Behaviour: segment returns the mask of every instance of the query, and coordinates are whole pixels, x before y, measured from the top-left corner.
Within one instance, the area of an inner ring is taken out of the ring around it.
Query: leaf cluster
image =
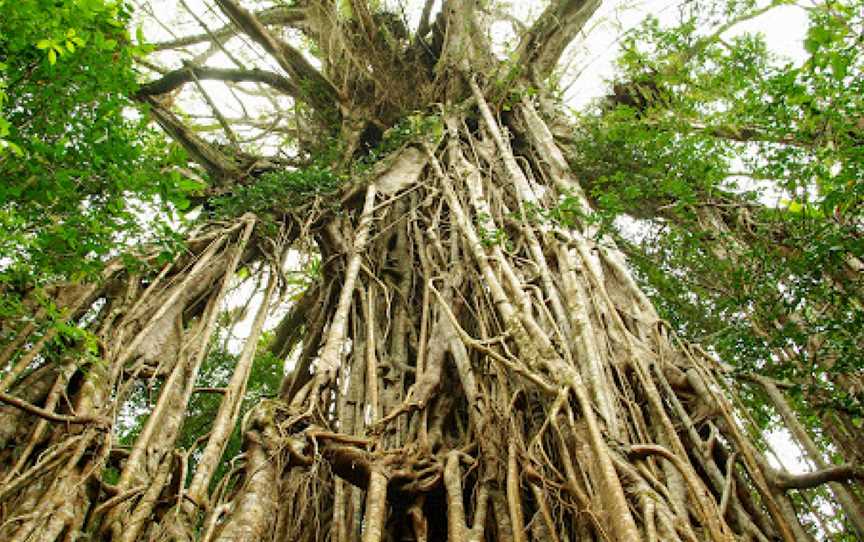
[[[162,137],[147,126],[147,120],[130,99],[137,87],[133,59],[144,49],[132,43],[126,28],[130,12],[124,3],[102,0],[25,0],[0,2],[0,139],[0,175],[5,180],[0,186],[0,283],[31,285],[59,279],[84,279],[97,273],[105,259],[142,236],[148,225],[165,212],[163,195],[178,193],[177,180],[162,174],[170,155]]]
[[[344,181],[329,168],[315,165],[305,169],[283,170],[265,173],[251,184],[238,187],[230,194],[218,198],[215,202],[216,215],[221,216],[239,216],[245,213],[254,213],[264,220],[280,216],[305,204],[318,197],[332,194]]]

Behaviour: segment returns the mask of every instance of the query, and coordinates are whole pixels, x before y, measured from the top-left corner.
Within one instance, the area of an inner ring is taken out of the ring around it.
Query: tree
[[[188,225],[184,246],[166,258],[164,247],[147,245],[124,257],[108,258],[90,277],[65,277],[16,287],[18,310],[3,319],[0,537],[10,540],[422,540],[812,540],[815,532],[801,491],[832,483],[847,483],[850,530],[864,524],[856,508],[860,464],[820,462],[816,471],[799,476],[770,467],[753,426],[736,402],[741,391],[727,364],[689,340],[686,329],[662,319],[637,279],[615,237],[592,209],[600,201],[578,153],[591,151],[553,97],[550,81],[559,60],[596,11],[599,1],[551,1],[528,27],[516,20],[517,40],[502,59],[487,29],[503,13],[494,5],[468,0],[423,3],[414,25],[383,3],[303,1],[269,8],[216,0],[227,25],[213,26],[180,1],[203,31],[152,45],[153,56],[139,61],[154,77],[130,92],[189,159],[160,155],[180,207],[199,206],[200,218]],[[220,81],[239,104],[237,117],[227,116],[209,81]],[[255,117],[242,105],[256,101],[271,105],[272,118]],[[243,310],[225,311],[235,292],[256,298]],[[192,87],[208,112],[182,111]],[[230,337],[238,321],[249,327],[238,347]],[[289,275],[287,262],[299,254],[306,271]],[[274,374],[274,360],[290,360],[288,374]],[[233,67],[206,63],[219,52]],[[285,313],[271,332],[266,321],[275,312]],[[705,239],[702,250],[716,256],[717,244]],[[250,62],[249,51],[272,65]],[[821,530],[820,536],[855,534]]]

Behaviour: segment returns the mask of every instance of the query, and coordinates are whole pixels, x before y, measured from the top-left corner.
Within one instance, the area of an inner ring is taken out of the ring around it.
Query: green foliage
[[[504,111],[509,111],[525,97],[535,96],[537,93],[537,89],[533,87],[525,87],[519,83],[520,78],[524,76],[524,67],[511,59],[502,66],[501,70],[505,72],[503,76],[496,78],[493,82],[491,89],[491,95],[488,100],[500,109]]]
[[[509,239],[505,231],[501,228],[489,229],[486,226],[489,222],[491,218],[487,213],[479,213],[475,218],[475,226],[481,242],[484,246],[489,247],[497,245],[505,246],[509,243]]]
[[[110,466],[103,469],[100,479],[103,483],[114,485],[118,483],[120,478],[120,472],[115,468]]]
[[[0,5],[2,24],[0,28],[0,49],[4,60],[0,65],[0,112],[10,99],[4,91],[11,80],[17,84],[22,82],[21,68],[33,71],[40,64],[53,65],[83,48],[97,49],[109,51],[117,48],[117,38],[122,32],[127,14],[116,4],[93,0],[85,2],[69,1],[59,3],[42,1],[11,2],[4,0]],[[9,121],[0,115],[0,137],[4,138],[0,144],[0,154],[5,150],[21,156],[24,152],[15,142],[5,139],[9,134]],[[23,75],[45,75],[28,73]]]
[[[172,155],[159,134],[147,128],[145,117],[133,108],[131,96],[137,88],[133,59],[147,48],[133,45],[125,28],[130,14],[125,4],[101,0],[18,0],[0,2],[0,174],[0,283],[22,288],[59,279],[76,280],[94,276],[106,258],[143,234],[143,224],[159,213],[160,201],[171,200],[184,191],[177,178],[161,174]],[[158,235],[171,233],[163,227]]]
[[[380,160],[385,158],[408,143],[427,138],[439,139],[443,132],[443,123],[440,116],[432,114],[425,114],[421,112],[417,112],[404,117],[392,127],[385,131],[381,141],[354,164],[353,173],[361,173],[366,171]]]
[[[249,212],[254,213],[264,220],[276,214],[282,214],[298,207],[317,197],[333,193],[343,182],[329,167],[312,166],[306,169],[275,171],[264,174],[252,184],[238,187],[230,194],[217,199],[215,204],[217,215],[236,216]]]

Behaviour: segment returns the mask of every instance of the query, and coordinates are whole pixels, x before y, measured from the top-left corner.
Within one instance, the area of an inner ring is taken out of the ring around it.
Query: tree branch
[[[205,33],[183,37],[173,40],[154,44],[154,50],[158,51],[182,47],[215,40],[225,40],[239,33],[239,28],[233,24],[228,24],[209,33]],[[302,22],[306,17],[305,9],[299,8],[290,8],[283,5],[263,10],[254,14],[263,25],[290,25]]]
[[[0,402],[8,404],[29,413],[50,421],[63,423],[78,424],[87,424],[94,423],[107,425],[111,422],[105,418],[98,416],[73,416],[57,414],[5,393],[0,392]]]
[[[162,128],[176,141],[182,145],[194,160],[200,164],[212,175],[218,179],[238,178],[241,172],[237,165],[224,154],[202,139],[197,136],[172,113],[151,96],[145,95],[138,97],[141,101],[151,106],[150,112]]]
[[[535,79],[544,80],[549,76],[566,48],[581,30],[600,5],[602,0],[553,0],[523,37],[517,50],[517,58],[520,65],[532,71]]]
[[[300,89],[290,79],[275,73],[258,69],[245,70],[204,67],[185,67],[167,73],[161,78],[141,86],[137,93],[139,97],[153,96],[167,93],[185,84],[192,82],[196,79],[203,80],[215,80],[229,82],[248,82],[263,83],[292,96],[297,97],[300,93]]]
[[[783,471],[775,471],[772,476],[774,484],[779,488],[784,490],[795,489],[807,489],[816,487],[829,482],[864,481],[864,468],[852,465],[842,465],[829,467],[812,472],[796,475]]]
[[[287,73],[301,91],[299,97],[321,112],[333,110],[341,100],[335,87],[313,66],[308,62],[302,54],[287,43],[272,34],[253,13],[241,7],[232,0],[215,0],[225,14],[244,32],[267,51]]]

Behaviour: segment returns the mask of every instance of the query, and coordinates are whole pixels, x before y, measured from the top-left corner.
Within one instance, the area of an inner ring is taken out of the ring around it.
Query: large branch
[[[215,0],[223,12],[245,33],[268,52],[286,72],[301,91],[302,99],[321,112],[332,110],[337,106],[340,100],[336,89],[315,67],[310,64],[300,52],[270,32],[254,14],[240,6],[232,0]]]
[[[553,0],[523,37],[517,51],[517,58],[520,65],[531,71],[536,79],[543,80],[549,76],[566,48],[581,30],[600,5],[602,0]]]
[[[851,465],[843,465],[829,467],[812,472],[796,475],[787,472],[779,471],[773,473],[774,482],[779,488],[784,490],[795,489],[807,489],[831,482],[843,482],[855,480],[860,482],[864,482],[864,468]]]
[[[169,41],[154,44],[154,49],[158,51],[182,47],[215,40],[223,41],[237,34],[240,30],[233,24],[229,24],[210,32],[188,36]],[[255,17],[264,25],[290,25],[303,22],[307,16],[303,8],[291,8],[283,6],[278,6],[255,13]]]
[[[300,90],[294,82],[283,76],[272,72],[257,69],[247,70],[214,68],[208,67],[195,67],[189,66],[167,73],[161,78],[141,86],[138,92],[139,97],[160,95],[171,91],[185,84],[198,80],[215,80],[229,82],[252,82],[266,84],[289,95],[296,97],[300,94]]]
[[[240,168],[224,154],[202,139],[197,136],[174,115],[151,96],[144,95],[138,98],[143,102],[151,106],[150,112],[162,128],[189,153],[192,158],[201,165],[212,175],[217,179],[223,180],[240,177],[241,173]]]

